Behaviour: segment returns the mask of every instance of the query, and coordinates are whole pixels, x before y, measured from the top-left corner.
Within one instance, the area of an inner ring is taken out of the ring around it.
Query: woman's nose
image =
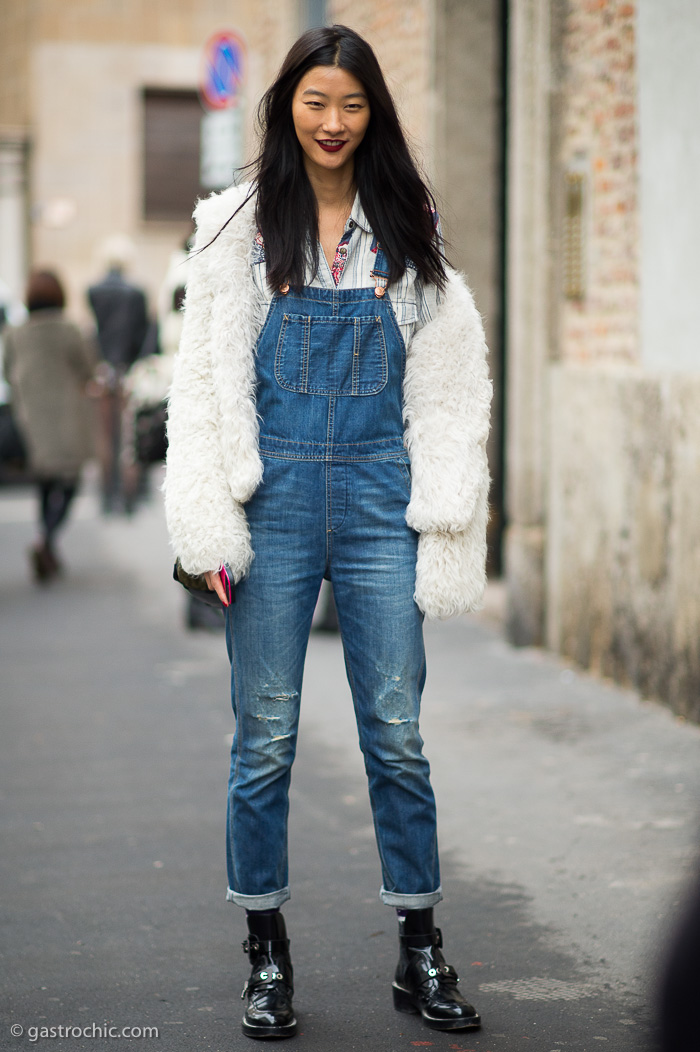
[[[338,132],[342,130],[343,126],[342,116],[340,110],[335,108],[330,108],[326,111],[324,123],[324,130],[331,132]]]

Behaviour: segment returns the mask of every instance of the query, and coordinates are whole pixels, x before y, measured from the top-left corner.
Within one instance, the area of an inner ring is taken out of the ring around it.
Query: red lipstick
[[[340,150],[346,145],[346,141],[327,139],[329,140],[316,140],[318,144],[325,152],[334,153]]]

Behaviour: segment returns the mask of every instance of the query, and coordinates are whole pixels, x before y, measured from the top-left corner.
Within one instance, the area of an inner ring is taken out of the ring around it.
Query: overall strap
[[[389,282],[389,271],[387,262],[383,251],[380,244],[377,242],[376,258],[373,268],[370,272],[370,276],[375,280],[375,297],[380,298],[385,295]]]

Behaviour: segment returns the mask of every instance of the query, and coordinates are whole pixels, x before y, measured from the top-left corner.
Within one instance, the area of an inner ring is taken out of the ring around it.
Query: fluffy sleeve
[[[214,377],[213,351],[214,301],[218,288],[212,269],[217,261],[217,253],[209,249],[197,254],[198,249],[209,242],[223,222],[218,211],[202,209],[203,201],[195,214],[198,224],[194,253],[190,258],[181,342],[174,361],[173,380],[168,403],[168,449],[164,487],[166,519],[172,546],[184,569],[191,575],[216,570],[226,562],[237,581],[246,574],[253,556],[243,505],[233,497],[229,483],[222,443],[221,406]]]
[[[489,471],[485,447],[489,431],[492,390],[486,357],[487,351],[482,322],[469,289],[459,275],[450,271],[447,289],[434,319],[415,334],[409,348],[404,385],[405,444],[410,455],[412,480],[411,497],[405,521],[419,533],[415,601],[427,616],[442,618],[479,608],[486,581],[486,532],[488,520]]]
[[[489,431],[492,387],[488,372],[486,344],[482,322],[470,291],[459,275],[449,271],[447,289],[434,319],[414,335],[408,352],[404,385],[405,444],[411,458],[412,494],[406,517],[408,524],[419,532],[428,531],[458,532],[465,529],[473,519],[488,479],[486,444]]]

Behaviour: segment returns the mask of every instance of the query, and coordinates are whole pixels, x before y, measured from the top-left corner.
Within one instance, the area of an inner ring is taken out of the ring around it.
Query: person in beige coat
[[[26,299],[29,317],[23,325],[7,331],[5,337],[5,375],[10,388],[14,416],[25,441],[31,470],[37,482],[40,507],[40,536],[29,552],[33,574],[38,581],[47,581],[59,572],[60,564],[55,552],[55,533],[65,520],[78,486],[81,468],[92,452],[90,417],[85,391],[95,367],[96,355],[77,327],[63,317],[65,294],[58,277],[52,271],[34,271],[29,276]]]

